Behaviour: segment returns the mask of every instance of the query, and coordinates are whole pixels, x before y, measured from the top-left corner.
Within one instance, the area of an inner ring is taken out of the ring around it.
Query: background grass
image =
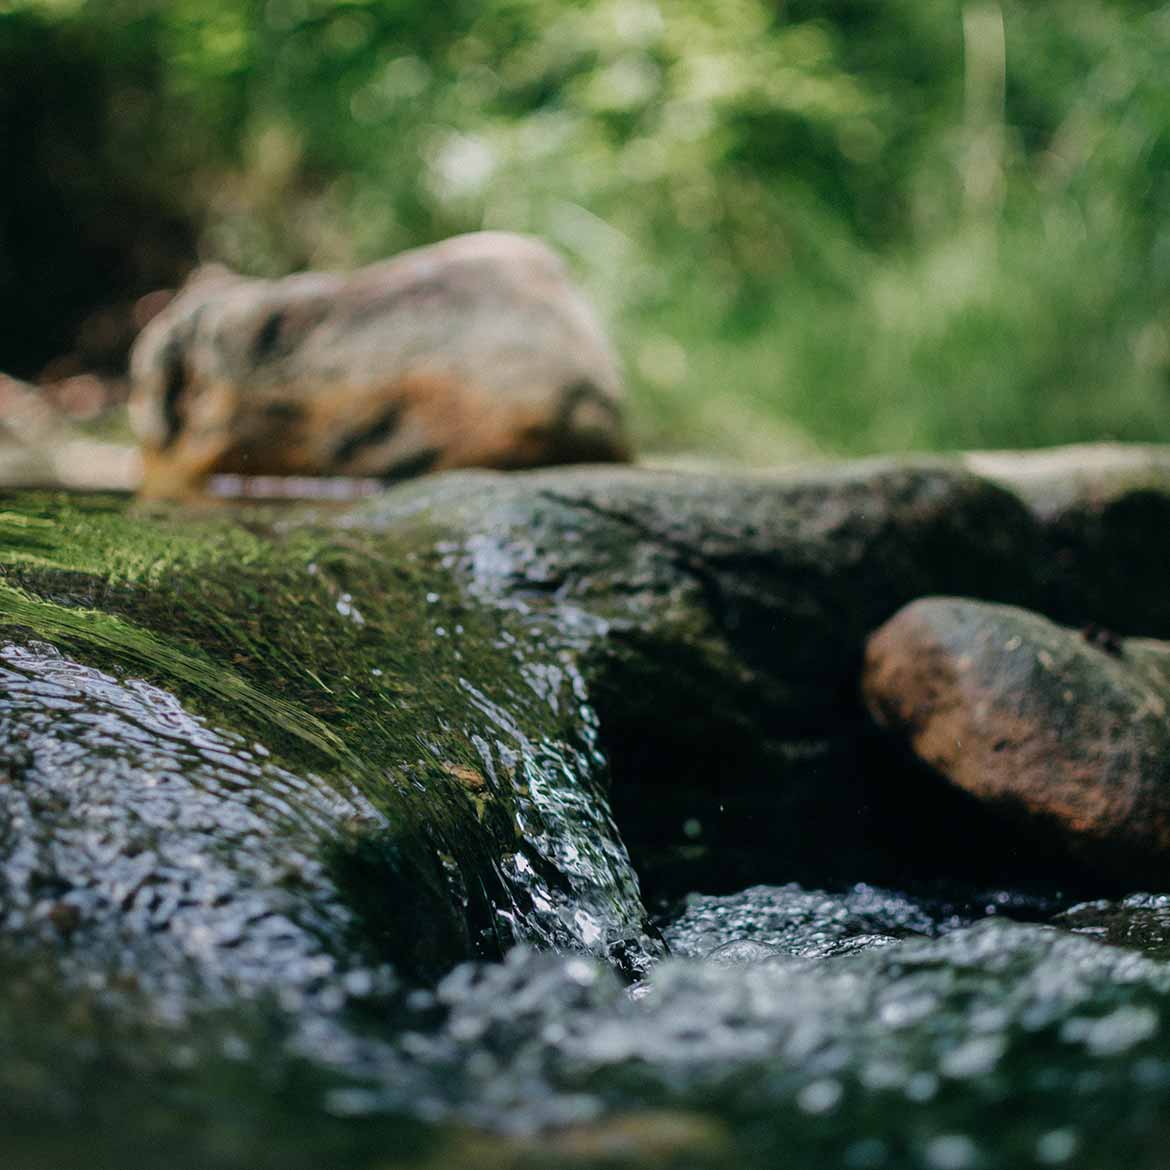
[[[173,0],[0,0],[0,144],[10,172],[0,191],[0,370],[34,377],[64,351],[112,371],[124,360],[137,297],[175,282],[198,257],[269,275],[307,266],[350,266],[459,231],[488,227],[535,232],[562,250],[611,323],[626,363],[636,430],[643,447],[770,462],[801,453],[1033,445],[1105,438],[1170,440],[1170,4],[1114,0],[720,0]]]

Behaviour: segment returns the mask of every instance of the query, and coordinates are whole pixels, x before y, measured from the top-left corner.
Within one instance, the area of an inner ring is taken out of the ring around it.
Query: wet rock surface
[[[199,723],[224,746],[193,762],[191,743],[176,770],[194,782],[167,788],[178,823],[207,821],[207,789],[231,791],[249,776],[259,789],[272,774],[302,821],[313,804],[341,801],[308,844],[369,942],[416,975],[435,974],[460,957],[496,955],[519,939],[594,951],[637,966],[659,947],[645,931],[634,875],[608,816],[592,712],[585,708],[572,662],[529,663],[523,636],[466,609],[450,576],[416,550],[389,564],[363,538],[307,528],[283,538],[258,514],[260,533],[223,518],[195,522],[167,517],[126,523],[121,503],[97,500],[82,508],[40,496],[12,527],[14,554],[6,570],[0,611],[18,659],[28,662],[42,642],[66,655],[55,676],[18,686],[6,711],[7,737],[34,772],[51,773],[57,742],[41,708],[69,704],[57,691],[71,673],[110,781],[63,800],[41,799],[21,830],[53,839],[93,820],[142,821],[143,789],[156,766],[143,741],[164,761]],[[187,731],[169,735],[122,716],[148,681],[174,694],[174,716]],[[127,833],[113,833],[105,857],[74,862],[105,867],[130,856],[147,885],[168,881],[167,862]],[[194,899],[196,916],[215,917],[214,879],[207,878]],[[333,914],[326,934],[334,951],[346,945],[346,917]],[[99,578],[90,571],[88,556],[113,556],[114,573]],[[115,700],[103,708],[89,697],[93,687]],[[243,856],[224,842],[220,853],[234,862]],[[79,874],[56,889],[86,884]],[[98,683],[79,658],[103,672]],[[86,763],[85,741],[72,749]]]
[[[705,478],[611,470],[442,476],[359,504],[132,510],[121,497],[19,493],[0,500],[0,1147],[16,1166],[384,1167],[739,1166],[1155,1170],[1170,1141],[1170,931],[1157,871],[1128,874],[1029,835],[902,752],[870,724],[858,687],[867,636],[918,597],[946,592],[1100,622],[1092,582],[1074,598],[1041,561],[1047,512],[1009,481],[936,462],[865,464],[777,478]],[[1124,641],[1124,664],[1146,650]]]
[[[348,522],[393,528],[416,513],[471,537],[442,544],[445,561],[481,603],[520,615],[547,643],[565,645],[581,664],[614,780],[611,793],[615,813],[645,882],[674,893],[700,859],[721,873],[709,877],[724,889],[745,885],[748,873],[769,881],[825,869],[825,834],[834,837],[853,877],[885,874],[899,867],[898,832],[911,831],[917,802],[930,803],[930,792],[896,800],[877,799],[866,762],[868,725],[855,691],[863,635],[914,595],[956,587],[1017,598],[1030,592],[1024,552],[1033,532],[1027,510],[1009,494],[959,470],[878,463],[830,469],[784,479],[718,479],[632,471],[545,472],[501,481],[471,474],[403,491],[368,505]]]
[[[34,642],[0,646],[0,747],[5,761],[0,788],[0,931],[27,944],[66,942],[65,963],[76,960],[80,974],[100,956],[114,973],[144,981],[163,997],[181,993],[183,978],[196,968],[214,985],[246,994],[271,983],[278,968],[281,987],[296,995],[342,975],[320,940],[345,929],[353,917],[332,890],[321,856],[320,837],[348,820],[378,824],[376,811],[355,790],[348,800],[269,763],[267,749],[215,732],[160,688],[137,680],[121,680],[71,661],[50,645]]]
[[[1160,583],[1164,562],[1161,541],[1154,536],[1170,525],[1170,449],[1155,445],[1103,443],[1029,452],[972,453],[961,460],[968,469],[1006,487],[1026,504],[1038,523],[1037,547],[1032,551],[1039,589],[1036,607],[1052,619],[1078,627],[1091,621],[1124,634],[1170,638],[1170,596]]]
[[[1124,640],[1099,628],[1074,632],[1021,609],[957,599],[929,598],[910,604],[869,640],[863,686],[870,710],[924,762],[962,789],[1056,841],[1087,865],[1120,881],[1170,881],[1170,645],[1148,639]]]
[[[1062,927],[1113,945],[1132,948],[1159,959],[1170,959],[1170,895],[1138,893],[1117,901],[1101,899],[1076,904],[1052,920]]]

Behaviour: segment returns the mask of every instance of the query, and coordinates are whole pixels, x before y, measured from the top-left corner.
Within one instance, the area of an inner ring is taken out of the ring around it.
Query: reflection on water
[[[165,997],[178,996],[187,980],[195,979],[201,989],[251,994],[279,979],[282,995],[320,993],[343,972],[322,942],[352,928],[352,916],[336,894],[321,859],[321,838],[354,818],[376,827],[382,818],[356,790],[345,800],[335,790],[299,777],[269,760],[267,749],[195,718],[170,694],[143,681],[121,679],[66,659],[50,645],[32,642],[0,646],[0,750],[9,760],[10,781],[0,786],[0,822],[10,846],[0,863],[0,927],[12,937],[50,941],[68,935],[88,968],[97,955]]]

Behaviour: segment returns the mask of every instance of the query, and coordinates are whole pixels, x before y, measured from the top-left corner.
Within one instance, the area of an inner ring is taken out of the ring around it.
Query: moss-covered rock
[[[308,934],[334,954],[359,937],[366,948],[417,974],[435,973],[460,957],[494,955],[518,938],[629,956],[632,963],[654,946],[642,928],[635,879],[608,820],[590,713],[584,714],[571,662],[556,675],[531,673],[526,643],[498,616],[469,605],[435,549],[436,531],[425,523],[404,524],[393,541],[308,516],[294,523],[256,512],[243,516],[128,515],[120,500],[28,496],[8,501],[0,614],[9,644],[3,726],[8,751],[35,803],[33,820],[10,813],[23,838],[57,842],[98,822],[111,826],[100,852],[85,862],[70,849],[29,876],[7,875],[37,918],[59,903],[78,906],[75,946],[104,914],[118,937],[138,931],[123,905],[140,885],[166,887],[177,864],[192,898],[166,898],[142,943],[154,948],[182,907],[212,935],[217,884],[192,841],[210,838],[227,871],[246,865],[236,835],[277,864],[286,851],[313,857],[349,914],[328,913]],[[269,875],[244,881],[238,895],[257,899],[256,914],[287,916],[288,885]],[[87,880],[62,870],[66,863],[112,885],[100,898],[77,893]],[[156,822],[143,809],[162,784],[173,807]],[[236,831],[226,793],[235,793],[248,818]],[[67,781],[54,761],[71,751],[77,767]],[[136,879],[114,877],[124,860]],[[221,964],[208,946],[209,971]]]

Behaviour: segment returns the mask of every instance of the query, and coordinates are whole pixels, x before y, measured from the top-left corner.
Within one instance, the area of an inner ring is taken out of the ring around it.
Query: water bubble
[[[249,1044],[240,1036],[233,1034],[229,1034],[222,1039],[221,1050],[226,1058],[233,1061],[243,1061],[249,1059],[252,1054]]]
[[[572,959],[565,963],[563,970],[567,979],[580,986],[590,986],[597,982],[598,974],[598,969],[595,964],[583,959]]]
[[[1076,1132],[1068,1127],[1050,1131],[1041,1136],[1037,1143],[1036,1150],[1037,1160],[1047,1165],[1058,1165],[1069,1160],[1076,1153],[1079,1143]]]
[[[838,1105],[843,1095],[843,1089],[839,1081],[831,1079],[823,1079],[807,1084],[797,1095],[797,1103],[804,1112],[815,1115],[830,1112]]]
[[[958,1134],[949,1134],[936,1137],[927,1144],[925,1151],[925,1157],[928,1164],[934,1170],[967,1170],[976,1164],[978,1153],[975,1143],[966,1135]]]
[[[1074,1017],[1065,1022],[1061,1030],[1061,1038],[1067,1042],[1082,1042],[1089,1051],[1098,1056],[1116,1055],[1153,1036],[1159,1029],[1159,1015],[1148,1007],[1122,1006],[1106,1016],[1098,1018]]]
[[[737,939],[722,944],[712,949],[705,957],[707,961],[720,965],[729,966],[758,962],[775,957],[781,953],[777,949],[750,939]]]
[[[359,1087],[347,1087],[330,1090],[325,1096],[324,1105],[326,1111],[338,1117],[361,1117],[377,1112],[382,1105],[381,1096],[375,1091]]]
[[[1006,1037],[992,1034],[973,1038],[946,1053],[940,1063],[940,1069],[944,1076],[956,1079],[967,1079],[983,1076],[992,1071],[1005,1051],[1006,1045]]]
[[[350,618],[354,623],[360,626],[365,624],[364,616],[353,603],[352,595],[344,592],[335,603],[336,609],[341,616]]]
[[[905,1095],[909,1100],[920,1103],[924,1103],[932,1099],[938,1091],[938,1078],[930,1072],[920,1072],[914,1074],[907,1083],[905,1089]]]

